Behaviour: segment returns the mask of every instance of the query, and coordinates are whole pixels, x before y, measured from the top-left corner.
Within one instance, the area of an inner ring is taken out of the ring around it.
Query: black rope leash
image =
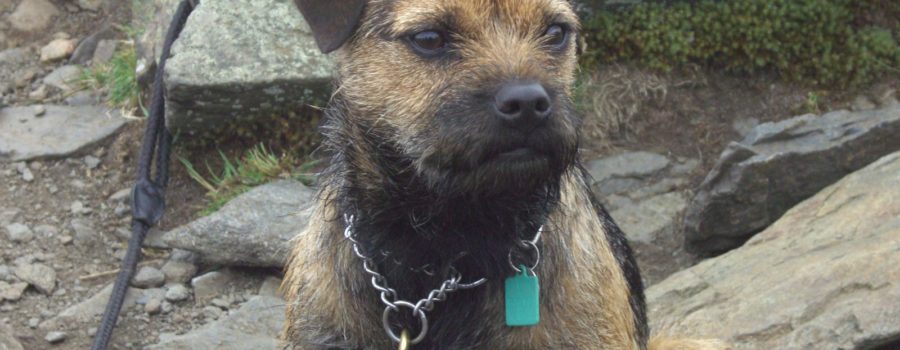
[[[149,229],[158,223],[164,213],[165,205],[165,191],[169,178],[169,161],[172,136],[165,126],[165,92],[163,80],[166,62],[170,54],[172,44],[181,32],[194,7],[189,0],[182,0],[178,6],[166,35],[157,69],[155,73],[149,119],[144,135],[138,161],[137,179],[132,192],[132,234],[118,275],[91,348],[93,350],[105,350],[110,340],[130,282],[134,274],[140,255],[142,244]],[[151,170],[155,156],[156,164],[155,180],[151,180]]]

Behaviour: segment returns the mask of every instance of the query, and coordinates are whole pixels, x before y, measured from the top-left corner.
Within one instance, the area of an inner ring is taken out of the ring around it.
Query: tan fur
[[[508,77],[538,81],[558,87],[562,94],[570,97],[577,67],[574,44],[553,55],[542,46],[542,35],[550,21],[563,22],[577,28],[577,18],[569,3],[562,0],[371,0],[357,35],[336,53],[341,96],[345,97],[353,118],[364,118],[371,130],[347,130],[350,135],[379,135],[403,147],[414,142],[443,102],[455,98],[445,87],[470,87]],[[605,233],[605,229],[592,204],[587,187],[580,176],[571,172],[563,175],[560,202],[547,220],[541,245],[546,260],[538,268],[538,275],[555,277],[553,286],[542,286],[540,325],[515,328],[503,326],[503,295],[483,287],[473,292],[486,293],[482,308],[489,319],[471,320],[496,334],[483,349],[639,349],[635,317],[630,302],[631,291]],[[324,187],[308,229],[294,238],[283,287],[288,303],[283,337],[289,349],[319,349],[308,344],[328,342],[351,348],[388,349],[394,346],[385,335],[381,325],[381,307],[378,296],[359,267],[360,262],[343,236],[344,226],[333,200],[337,190]],[[374,28],[386,27],[396,36],[451,15],[464,37],[457,38],[460,58],[448,69],[436,69],[405,47],[403,41],[380,38]],[[377,188],[382,184],[372,160],[362,157],[352,159],[359,172],[353,174],[359,186]],[[717,349],[714,342],[655,340],[651,349],[698,350]],[[371,15],[378,10],[390,9],[391,19]],[[360,145],[352,144],[357,154],[366,153]],[[447,303],[466,302],[451,295]],[[439,150],[427,149],[418,151],[426,154]],[[576,126],[566,125],[573,133]],[[496,286],[503,281],[489,281]]]
[[[542,322],[536,327],[504,328],[502,337],[497,338],[491,349],[597,349],[597,344],[603,344],[603,349],[638,349],[633,340],[635,331],[632,311],[628,302],[629,290],[604,235],[602,225],[593,210],[583,183],[574,175],[568,175],[564,180],[561,202],[557,211],[551,215],[542,242],[547,252],[569,252],[561,262],[564,266],[559,269],[558,285],[550,289],[553,294],[544,296],[541,313]],[[351,264],[360,264],[349,248],[349,242],[334,237],[343,238],[340,222],[326,222],[323,218],[330,217],[334,209],[324,205],[318,208],[308,229],[296,237],[284,282],[288,308],[288,323],[285,328],[284,339],[301,339],[308,330],[319,328],[332,328],[359,337],[360,345],[385,343],[385,338],[380,323],[380,310],[363,310],[350,300],[349,291],[342,288],[343,284],[330,269],[334,268],[351,270]],[[498,319],[478,321],[487,324],[502,324],[502,295],[493,295],[494,301],[486,308],[494,308]],[[370,293],[373,299],[378,295],[371,290],[363,290]],[[366,276],[355,276],[364,281]],[[336,242],[332,246],[325,242]]]

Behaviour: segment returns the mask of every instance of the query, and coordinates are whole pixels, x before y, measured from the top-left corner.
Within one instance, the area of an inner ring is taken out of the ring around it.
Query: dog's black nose
[[[542,85],[537,83],[510,83],[505,85],[499,90],[495,96],[495,107],[496,115],[509,125],[520,130],[530,130],[542,123],[550,115],[551,107],[550,99],[546,91]]]

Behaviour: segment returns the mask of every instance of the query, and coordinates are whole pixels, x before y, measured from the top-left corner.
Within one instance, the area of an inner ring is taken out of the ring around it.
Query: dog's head
[[[338,91],[350,111],[350,120],[391,143],[425,181],[436,189],[457,194],[520,191],[556,180],[573,165],[578,141],[577,131],[579,120],[574,113],[571,97],[576,67],[576,32],[579,27],[577,16],[566,0],[295,0],[309,23],[319,47],[325,52],[336,51],[339,79]]]

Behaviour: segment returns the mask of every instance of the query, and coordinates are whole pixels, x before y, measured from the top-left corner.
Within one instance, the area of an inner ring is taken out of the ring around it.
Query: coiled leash
[[[158,223],[164,213],[165,205],[165,191],[169,178],[169,161],[172,136],[165,126],[165,95],[163,79],[166,64],[172,44],[181,32],[194,6],[190,0],[182,0],[178,6],[167,32],[153,83],[153,92],[148,123],[146,127],[138,160],[138,167],[136,183],[132,191],[132,234],[129,240],[127,249],[99,327],[93,341],[91,350],[105,350],[110,340],[130,282],[134,274],[140,255],[142,244],[149,229]],[[156,168],[155,179],[151,180],[151,169],[154,164],[154,155]]]

